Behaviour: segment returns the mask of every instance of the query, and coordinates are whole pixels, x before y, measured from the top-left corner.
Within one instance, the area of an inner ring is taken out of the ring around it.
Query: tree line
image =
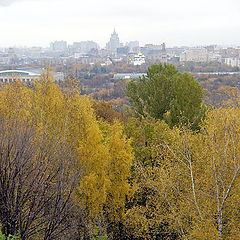
[[[17,82],[1,86],[0,91],[0,224],[2,233],[6,236],[13,235],[23,239],[120,239],[238,239],[240,231],[240,124],[238,120],[240,116],[239,101],[225,107],[214,108],[203,103],[203,89],[193,77],[186,73],[180,73],[171,65],[154,64],[148,70],[147,76],[128,83],[126,93],[130,103],[122,113],[117,113],[109,102],[96,101],[80,93],[77,85],[69,79],[61,88],[53,82],[53,78],[47,70],[39,79],[30,86]]]

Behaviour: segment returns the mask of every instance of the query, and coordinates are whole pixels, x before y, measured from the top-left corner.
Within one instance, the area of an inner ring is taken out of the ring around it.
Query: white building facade
[[[230,66],[233,67],[240,67],[240,58],[238,57],[230,57],[228,58],[224,58],[224,62],[225,64]]]
[[[135,66],[139,66],[143,64],[145,64],[145,57],[142,53],[138,53],[138,55],[135,55],[132,60],[132,64]]]
[[[183,62],[218,62],[221,60],[221,56],[218,54],[213,52],[209,52],[206,48],[191,48],[193,49],[188,49],[184,51],[184,52],[180,54],[180,61]]]

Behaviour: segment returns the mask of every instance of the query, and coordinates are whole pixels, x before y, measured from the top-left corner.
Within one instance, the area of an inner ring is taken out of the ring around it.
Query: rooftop
[[[40,73],[39,72],[35,72],[24,70],[2,70],[4,71],[0,71],[0,76],[12,76],[16,75],[21,76],[40,76]]]

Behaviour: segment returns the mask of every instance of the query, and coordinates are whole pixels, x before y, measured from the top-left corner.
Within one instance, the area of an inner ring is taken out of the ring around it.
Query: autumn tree
[[[126,213],[124,223],[125,232],[128,239],[177,239],[178,233],[172,225],[170,220],[168,217],[168,209],[163,198],[160,198],[159,195],[150,183],[155,182],[156,178],[153,172],[156,168],[157,170],[160,165],[164,166],[167,155],[166,151],[162,147],[161,151],[158,146],[160,142],[165,141],[170,145],[178,141],[178,130],[173,130],[163,121],[156,120],[152,118],[147,118],[140,120],[136,118],[130,118],[125,127],[125,134],[132,139],[132,145],[135,157],[133,163],[131,175],[131,183],[135,190],[134,197],[130,200],[126,206]]]
[[[114,121],[110,124],[103,120],[97,119],[91,101],[88,97],[80,95],[79,90],[69,85],[60,90],[54,82],[52,75],[46,70],[39,80],[34,82],[30,88],[23,83],[18,82],[3,86],[0,90],[0,113],[6,126],[5,134],[2,141],[1,152],[5,154],[0,160],[3,167],[1,175],[4,179],[2,193],[7,195],[1,199],[2,212],[0,220],[4,233],[19,233],[23,239],[33,236],[39,239],[58,239],[60,232],[64,232],[65,239],[90,239],[100,234],[104,235],[108,231],[111,236],[113,229],[107,229],[108,225],[117,226],[121,220],[124,213],[125,198],[130,194],[130,185],[128,181],[133,157],[129,141],[125,137],[120,123]],[[14,183],[13,190],[7,188],[9,181]],[[14,215],[15,204],[22,207]],[[29,130],[30,137],[25,139],[25,129]],[[7,198],[9,190],[13,194],[12,198]],[[11,123],[17,123],[16,127],[11,128]],[[24,190],[17,190],[21,184]],[[21,195],[27,193],[26,199]],[[17,203],[13,202],[19,196]],[[8,176],[10,180],[4,181]],[[32,218],[27,221],[25,217]],[[14,132],[15,128],[20,130]],[[118,217],[114,217],[116,212]],[[13,167],[8,168],[9,164]]]
[[[113,124],[115,120],[121,120],[123,119],[123,115],[122,117],[121,113],[115,111],[114,108],[113,104],[111,102],[107,102],[102,100],[98,102],[96,101],[93,102],[93,105],[92,105],[98,119],[104,119],[102,120],[109,122],[107,123]]]
[[[238,120],[240,112],[239,108],[234,108],[220,109],[209,112],[199,134],[194,134],[189,130],[185,128],[174,132],[175,140],[170,142],[168,139],[159,138],[154,144],[151,155],[155,156],[156,167],[152,168],[146,168],[140,162],[138,165],[139,171],[141,172],[147,187],[155,193],[154,196],[156,202],[160,202],[164,209],[160,208],[153,208],[153,215],[162,221],[165,220],[171,230],[183,239],[238,239],[240,223],[239,220],[239,202],[240,194],[239,183],[240,179],[239,146],[239,125]]]
[[[128,141],[126,141],[119,124],[111,121],[111,125],[106,122],[96,118],[96,113],[92,106],[92,102],[87,96],[80,96],[79,91],[70,84],[62,93],[48,76],[45,76],[42,80],[35,85],[34,111],[37,117],[41,131],[44,129],[49,135],[56,134],[59,136],[61,141],[65,141],[73,145],[73,147],[77,154],[77,156],[74,167],[83,173],[79,183],[75,189],[73,199],[76,205],[79,209],[75,212],[82,216],[77,220],[78,216],[76,214],[77,230],[86,240],[94,236],[97,228],[102,228],[103,223],[109,219],[113,220],[113,215],[109,212],[121,210],[122,213],[126,195],[130,194],[128,190],[123,191],[123,188],[130,189],[128,178],[132,159],[131,148]],[[116,152],[114,145],[119,147]],[[103,226],[103,233],[107,230]],[[117,163],[119,168],[114,167]],[[107,200],[111,197],[111,201]],[[121,190],[121,195],[118,194]]]
[[[111,184],[107,192],[107,197],[105,205],[105,211],[108,222],[109,222],[108,227],[109,236],[113,239],[122,239],[124,236],[122,227],[125,215],[125,209],[126,199],[129,198],[133,195],[134,191],[129,182],[129,178],[131,177],[131,170],[133,159],[132,148],[130,144],[130,140],[126,138],[123,132],[123,128],[119,122],[115,121],[113,125],[108,128],[108,135],[110,160],[109,177]]]
[[[69,212],[73,205],[70,197],[73,191],[75,182],[75,176],[68,174],[71,163],[71,158],[74,156],[68,148],[62,144],[58,144],[56,139],[40,138],[32,125],[27,123],[23,124],[17,120],[8,122],[2,116],[0,126],[0,146],[1,150],[0,163],[0,219],[3,233],[7,235],[11,234],[18,235],[23,239],[29,239],[36,237],[39,239],[55,239],[61,236],[61,231],[67,231],[71,225],[71,218]],[[53,154],[51,146],[55,148]],[[56,165],[54,169],[50,166]],[[64,161],[68,158],[68,162]]]

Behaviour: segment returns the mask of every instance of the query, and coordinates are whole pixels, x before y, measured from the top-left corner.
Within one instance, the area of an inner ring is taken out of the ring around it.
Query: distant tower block
[[[9,48],[8,51],[8,64],[15,64],[15,63],[17,59],[17,55],[15,53],[14,48]]]
[[[166,47],[165,43],[162,43],[162,53],[161,62],[166,63],[167,63],[167,56]]]
[[[112,53],[116,53],[117,51],[117,47],[118,49],[121,45],[120,42],[118,35],[115,30],[115,27],[114,30],[112,34],[111,35],[110,41],[106,44],[106,49],[110,51]]]

